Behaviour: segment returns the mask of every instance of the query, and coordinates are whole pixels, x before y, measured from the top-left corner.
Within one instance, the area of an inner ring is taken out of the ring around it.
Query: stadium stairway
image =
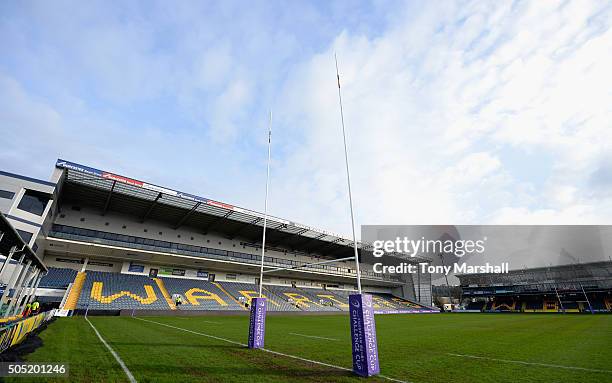
[[[177,309],[175,304],[168,292],[166,288],[162,279],[158,278],[153,278],[153,279],[157,285],[166,301],[168,304],[171,310],[175,310]]]
[[[218,287],[225,295],[231,299],[242,308],[245,310],[247,310],[234,296],[228,293],[220,283],[216,282],[212,282],[212,284]]]
[[[76,310],[77,306],[87,274],[86,272],[78,272],[75,278],[69,293],[68,297],[64,305],[63,309],[68,310]]]

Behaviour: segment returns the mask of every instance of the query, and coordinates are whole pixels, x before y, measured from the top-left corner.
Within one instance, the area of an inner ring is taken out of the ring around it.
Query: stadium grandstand
[[[49,182],[0,171],[0,359],[28,365],[54,363],[60,372],[44,381],[105,382],[198,382],[202,381],[263,382],[345,382],[355,380],[352,353],[356,349],[353,334],[357,277],[352,240],[333,233],[273,216],[268,220],[263,282],[260,277],[263,215],[257,212],[58,159]],[[374,382],[490,381],[599,382],[609,374],[609,315],[468,314],[440,313],[432,304],[432,295],[443,311],[452,311],[458,297],[466,311],[489,312],[610,312],[612,261],[512,271],[507,274],[460,275],[461,290],[448,285],[433,288],[431,274],[382,275],[373,271],[370,243],[359,243],[362,290],[372,296],[370,314],[402,314],[377,316],[374,325],[380,373],[369,378]],[[255,350],[249,348],[252,312],[257,311],[260,286],[267,310],[265,345]],[[429,262],[424,256],[401,260],[416,263]],[[6,382],[18,382],[24,377],[16,376]]]
[[[8,223],[16,228],[20,236],[31,248],[31,259],[40,260],[40,283],[31,293],[45,308],[57,308],[62,316],[81,312],[115,314],[140,311],[247,312],[251,299],[257,296],[263,217],[261,213],[59,159],[49,182],[4,172],[0,173],[0,210]],[[284,269],[264,275],[264,294],[270,300],[270,311],[293,312],[344,312],[348,310],[348,295],[356,290],[356,273],[354,261],[344,259],[352,255],[352,241],[334,233],[275,217],[268,217],[265,270]],[[396,278],[373,272],[371,265],[362,264],[361,275],[364,291],[374,295],[374,308],[379,313],[415,313],[438,311],[431,306],[431,276],[419,276],[418,280]],[[0,279],[7,293],[3,300],[8,302],[16,299],[6,272]],[[369,251],[368,244],[358,243],[360,251]]]
[[[532,312],[545,313],[574,312],[593,313],[612,312],[612,261],[578,263],[565,265],[513,270],[506,274],[470,274],[458,275],[462,291],[463,306],[467,311],[488,312]]]

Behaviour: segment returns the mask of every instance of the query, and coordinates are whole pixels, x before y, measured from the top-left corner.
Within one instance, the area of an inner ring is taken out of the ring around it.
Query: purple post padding
[[[251,302],[250,315],[249,335],[248,342],[248,348],[264,348],[265,326],[267,303],[266,298],[252,298]]]
[[[376,332],[372,296],[367,294],[355,294],[349,296],[349,307],[350,313],[353,365],[353,372],[360,376],[366,377],[378,374],[380,371],[378,355]]]

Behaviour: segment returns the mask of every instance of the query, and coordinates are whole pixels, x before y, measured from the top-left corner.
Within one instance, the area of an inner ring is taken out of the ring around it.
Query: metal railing
[[[109,245],[172,254],[186,255],[204,258],[238,262],[258,265],[261,261],[260,255],[197,246],[125,235],[54,224],[48,235],[49,237]],[[306,262],[266,256],[264,260],[267,267],[298,267],[303,270],[324,272],[330,274],[351,277],[357,276],[355,270],[350,268],[327,265],[312,265]],[[395,281],[390,276],[361,270],[362,278],[381,280]]]

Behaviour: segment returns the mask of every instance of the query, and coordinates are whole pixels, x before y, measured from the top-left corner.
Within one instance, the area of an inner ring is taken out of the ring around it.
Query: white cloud
[[[13,138],[0,155],[0,160],[17,171],[44,178],[57,155],[255,209],[263,208],[266,113],[272,107],[274,116],[271,210],[275,215],[345,233],[350,233],[333,52],[339,53],[357,223],[608,223],[612,210],[609,188],[612,101],[612,9],[606,2],[499,2],[417,3],[386,9],[382,3],[376,8],[377,22],[363,26],[362,9],[355,15],[341,5],[321,10],[309,5],[244,10],[241,4],[191,4],[109,7],[104,3],[65,7],[38,3],[1,20],[0,33],[4,54],[0,64],[0,133]]]
[[[283,122],[291,121],[304,137],[281,170],[284,193],[279,211],[291,205],[300,218],[312,222],[326,221],[345,233],[349,233],[339,118],[334,75],[333,52],[339,54],[353,174],[353,189],[360,223],[595,223],[608,223],[612,208],[609,198],[594,198],[585,185],[604,154],[611,149],[612,73],[608,68],[612,60],[612,8],[599,2],[576,1],[568,3],[528,2],[510,6],[510,2],[482,3],[451,6],[432,3],[409,16],[400,12],[393,27],[374,39],[343,32],[331,46],[295,71],[285,92]],[[514,169],[502,156],[504,148],[526,153],[536,160],[539,154],[556,159],[549,171],[538,174],[539,182],[524,180],[521,173],[531,169]],[[309,201],[302,207],[295,207],[294,201]]]

